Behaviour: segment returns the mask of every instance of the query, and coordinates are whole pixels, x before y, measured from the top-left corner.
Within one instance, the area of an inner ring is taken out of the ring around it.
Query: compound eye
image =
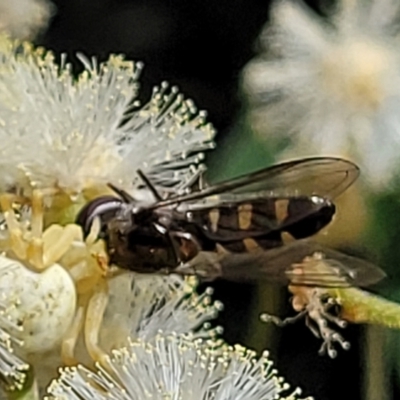
[[[112,218],[114,218],[117,213],[120,209],[122,204],[122,201],[115,197],[111,196],[102,196],[91,201],[85,205],[79,213],[77,217],[75,222],[83,228],[84,234],[85,236],[89,234],[92,224],[95,218],[99,216],[102,226],[102,230]]]

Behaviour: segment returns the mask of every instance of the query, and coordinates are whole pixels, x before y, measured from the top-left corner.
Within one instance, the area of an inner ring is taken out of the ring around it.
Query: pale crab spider
[[[103,241],[97,239],[100,228],[100,221],[94,222],[88,236],[84,239],[81,227],[75,224],[69,224],[65,226],[54,224],[44,230],[44,196],[50,194],[45,191],[34,190],[30,199],[31,211],[31,216],[28,224],[24,224],[18,219],[13,207],[15,199],[14,195],[6,193],[0,195],[0,202],[8,232],[8,237],[4,252],[6,257],[20,261],[30,270],[39,273],[56,264],[60,265],[69,272],[75,284],[77,299],[77,305],[74,318],[69,328],[62,339],[61,354],[64,363],[68,365],[75,364],[74,349],[79,335],[82,329],[87,351],[93,360],[101,362],[105,354],[98,345],[98,338],[103,316],[108,300],[108,289],[107,278],[113,273],[108,264],[108,260]]]

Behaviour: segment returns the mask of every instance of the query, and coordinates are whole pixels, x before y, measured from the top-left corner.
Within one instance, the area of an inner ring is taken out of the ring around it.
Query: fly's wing
[[[193,206],[185,204],[183,207],[192,214],[191,219],[207,238],[221,244],[225,243],[240,242],[247,238],[251,238],[256,239],[258,244],[265,248],[262,244],[266,240],[266,248],[270,247],[268,241],[272,237],[276,237],[280,239],[280,234],[285,225],[284,221],[280,220],[277,216],[276,209],[281,200],[272,197],[260,198],[253,200],[249,203],[243,205],[236,194],[234,198],[229,195],[222,195],[217,205],[213,207],[211,204],[202,204],[200,209],[198,203]]]
[[[323,207],[326,200],[334,198],[350,186],[359,175],[359,169],[355,164],[340,158],[324,157],[295,160],[273,166],[242,177],[236,178],[187,195],[174,198],[158,203],[156,207],[163,205],[176,205],[178,211],[183,212],[192,211],[197,219],[202,222],[198,225],[207,230],[203,231],[209,239],[222,243],[240,241],[246,238],[258,238],[258,244],[265,248],[275,246],[269,242],[273,233],[274,240],[279,240],[280,232],[300,221],[304,221],[305,225],[310,233],[302,236],[307,237],[317,232],[330,221],[334,212],[334,207],[327,209],[324,215],[317,215],[318,207]],[[286,221],[279,218],[279,213],[275,208],[286,201],[290,201],[289,206],[292,210],[295,205],[298,209]],[[213,208],[217,210],[218,229],[210,229],[210,219],[214,215],[209,213]],[[311,207],[310,202],[316,200],[315,207]],[[251,209],[245,208],[247,202]]]
[[[214,255],[210,255],[211,261],[205,270],[204,258],[200,258],[197,266],[195,258],[187,263],[188,271],[204,271],[200,276],[212,278],[218,276],[228,280],[245,281],[265,281],[293,285],[319,287],[331,287],[368,286],[384,278],[384,272],[372,263],[329,249],[309,240],[298,240],[286,245],[267,250],[244,253],[225,253],[216,260]],[[224,182],[184,196],[180,196],[158,203],[155,207],[176,205],[178,210],[208,210],[215,208],[219,210],[229,209],[233,205],[247,202],[253,204],[258,201],[267,199],[310,197],[314,195],[324,199],[333,199],[347,189],[359,177],[359,168],[349,161],[332,157],[319,157],[291,161],[273,166],[248,175]],[[262,217],[266,217],[265,230],[253,231],[254,235],[271,232],[276,226],[266,213],[258,213]],[[231,238],[239,240],[249,236],[249,230],[234,233],[235,228],[231,228]],[[303,214],[299,213],[299,218],[310,217],[307,213]],[[186,265],[179,269],[184,272]]]
[[[201,208],[202,204],[207,208],[222,202],[234,201],[235,202],[270,196],[278,197],[297,196],[309,196],[316,195],[324,198],[333,199],[347,189],[359,176],[359,168],[351,162],[340,158],[330,157],[314,157],[295,160],[279,164],[230,180],[220,183],[186,195],[173,197],[155,204],[152,208],[157,208],[177,204],[189,203],[194,207]]]
[[[373,263],[327,248],[315,242],[306,239],[293,242],[282,247],[260,252],[235,254],[225,254],[219,261],[219,274],[221,278],[240,282],[247,281],[259,281],[274,282],[286,285],[306,286],[336,288],[355,286],[364,287],[377,283],[385,277],[385,273]]]

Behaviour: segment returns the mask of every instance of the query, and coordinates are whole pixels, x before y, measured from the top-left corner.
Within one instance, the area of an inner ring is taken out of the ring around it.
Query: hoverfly
[[[212,280],[219,277],[230,280],[268,280],[293,285],[325,287],[367,286],[383,278],[383,272],[372,264],[323,247],[305,239],[317,233],[331,221],[335,213],[335,207],[332,200],[348,188],[359,176],[359,168],[350,161],[333,157],[316,157],[289,161],[208,187],[204,187],[200,176],[197,190],[192,188],[188,193],[162,197],[143,173],[138,171],[153,200],[145,201],[136,199],[126,192],[111,185],[117,195],[100,197],[87,204],[76,219],[87,235],[94,220],[99,217],[101,224],[101,235],[107,245],[111,263],[121,268],[144,273],[168,273],[195,274],[206,280]],[[332,267],[321,271],[315,268],[301,270],[292,266],[316,252],[323,254]],[[284,232],[297,239],[289,244],[285,244],[282,237]]]
[[[368,286],[379,281],[385,276],[384,272],[371,263],[324,247],[308,239],[330,223],[335,213],[333,199],[347,189],[358,178],[359,170],[355,164],[339,158],[329,157],[317,157],[289,161],[208,187],[204,187],[201,173],[188,187],[188,193],[162,197],[143,172],[137,171],[149,196],[132,196],[123,190],[110,186],[117,195],[100,197],[88,203],[81,211],[76,220],[88,235],[95,220],[100,220],[101,227],[100,236],[106,242],[111,263],[121,268],[144,273],[178,273],[184,275],[196,275],[205,280],[220,278],[239,281],[259,281],[276,282],[287,285],[293,295],[292,304],[298,316],[282,319],[264,314],[263,320],[282,325],[294,322],[303,317],[314,335],[323,339],[320,353],[327,352],[332,358],[337,354],[333,344],[338,343],[346,350],[350,346],[337,331],[329,327],[330,322],[342,327],[346,322],[331,313],[332,305],[338,305],[330,291],[353,286]],[[295,240],[288,244],[284,242],[283,234],[290,234]]]

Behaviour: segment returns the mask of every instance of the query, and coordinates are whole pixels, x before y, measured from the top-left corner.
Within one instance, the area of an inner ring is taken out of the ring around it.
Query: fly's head
[[[91,226],[96,218],[100,219],[101,225],[100,237],[105,240],[111,263],[121,268],[139,272],[156,272],[175,268],[178,263],[176,245],[173,241],[169,232],[169,220],[168,215],[161,215],[156,211],[141,203],[132,201],[128,203],[110,195],[95,199],[87,204],[81,211],[77,218],[77,223],[81,225],[86,235],[89,233]]]

